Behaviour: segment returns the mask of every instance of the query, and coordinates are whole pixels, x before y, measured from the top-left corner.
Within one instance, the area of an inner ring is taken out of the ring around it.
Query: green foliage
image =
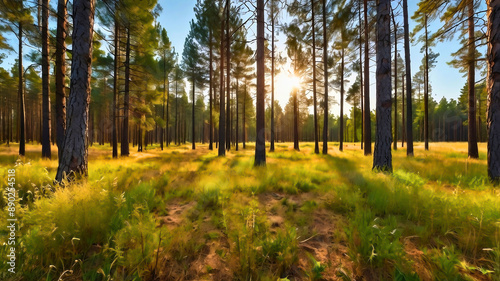
[[[312,267],[309,273],[307,273],[307,274],[312,281],[321,280],[323,279],[323,274],[326,269],[326,265],[323,265],[318,261],[310,254],[308,254]]]
[[[368,209],[356,209],[351,226],[347,231],[349,241],[349,256],[353,259],[364,265],[369,265],[375,267],[382,267],[399,260],[403,257],[404,253],[403,248],[399,240],[401,233],[397,228],[397,220],[393,217],[389,217],[385,219],[377,217]]]

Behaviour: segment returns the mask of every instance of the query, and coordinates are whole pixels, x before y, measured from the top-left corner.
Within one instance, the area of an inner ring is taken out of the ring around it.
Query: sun
[[[280,72],[275,78],[275,99],[279,101],[280,105],[284,106],[289,100],[290,95],[291,95],[293,90],[300,87],[300,78],[288,73]]]

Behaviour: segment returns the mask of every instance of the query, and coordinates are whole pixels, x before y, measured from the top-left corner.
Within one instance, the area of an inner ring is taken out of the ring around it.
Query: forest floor
[[[19,199],[16,203],[18,224],[16,251],[16,274],[12,275],[3,261],[0,265],[0,280],[191,280],[500,280],[500,191],[488,182],[486,162],[486,143],[479,144],[480,159],[467,159],[467,143],[430,143],[430,151],[424,151],[422,143],[415,143],[415,157],[406,158],[406,148],[393,151],[393,174],[372,172],[372,156],[364,156],[359,144],[345,143],[343,152],[338,151],[338,143],[330,143],[329,155],[314,155],[314,143],[301,143],[301,152],[293,151],[293,143],[277,143],[275,152],[267,154],[267,166],[254,168],[254,144],[236,152],[233,147],[222,159],[205,144],[197,144],[196,150],[190,150],[190,144],[165,148],[150,147],[143,153],[132,152],[130,157],[112,159],[109,145],[90,147],[89,152],[89,176],[87,181],[73,183],[65,188],[52,184],[57,167],[56,152],[51,160],[41,160],[41,146],[28,144],[26,158],[18,159],[16,145],[0,147],[0,173],[5,187],[9,171],[17,161],[16,178]],[[7,223],[7,194],[2,187],[0,221]],[[7,242],[8,230],[3,226],[0,231],[0,243]],[[4,246],[0,253],[6,259],[8,249]]]

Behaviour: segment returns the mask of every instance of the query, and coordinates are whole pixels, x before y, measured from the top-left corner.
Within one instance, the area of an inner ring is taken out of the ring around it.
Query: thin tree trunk
[[[49,38],[48,25],[49,13],[48,0],[43,0],[42,3],[42,72],[42,96],[43,118],[42,141],[42,158],[51,159],[51,115],[49,79]]]
[[[361,14],[361,1],[363,0],[359,0],[358,3],[358,11],[359,33],[359,46],[360,74],[360,96],[361,119],[361,136],[360,147],[362,151],[364,148],[364,90],[363,69],[363,61],[362,56],[363,58],[362,45],[362,31],[361,27],[362,23]]]
[[[367,14],[368,6],[367,0],[364,0],[364,27],[365,31],[364,33],[365,37],[364,48],[365,46],[364,63],[364,79],[365,77],[364,86],[364,120],[363,124],[364,136],[364,155],[371,155],[371,131],[370,108],[370,102],[369,93],[370,89],[369,76],[369,42],[368,13]]]
[[[398,78],[398,64],[397,66],[398,61],[397,54],[398,56],[397,45],[398,47],[397,41],[398,43],[397,36],[397,30],[398,26],[396,24],[394,13],[392,9],[391,10],[391,14],[393,23],[394,33],[394,43],[395,47],[394,52],[394,127],[393,148],[395,150],[397,150],[398,130],[398,126],[397,105],[397,98]]]
[[[114,53],[114,61],[113,70],[114,74],[113,83],[113,92],[112,125],[112,157],[117,159],[118,155],[118,151],[117,144],[118,146],[117,133],[117,112],[118,94],[119,64],[119,33],[118,16],[115,15],[114,30],[114,48],[115,46]],[[115,12],[117,9],[117,2],[115,2]]]
[[[409,38],[409,34],[408,13],[407,0],[403,0],[404,33],[405,47],[405,53],[406,75],[406,80],[407,116],[406,120],[407,124],[406,132],[407,144],[407,156],[411,157],[414,155],[413,148],[413,131],[412,104],[412,96],[411,73],[410,48]]]
[[[226,74],[226,95],[227,101],[226,108],[227,106],[226,113],[227,117],[226,122],[226,149],[229,151],[231,147],[231,119],[230,96],[230,59],[231,55],[230,44],[231,46],[230,39],[230,0],[226,0],[226,29],[226,68],[227,66]]]
[[[468,64],[468,86],[469,84],[468,94],[468,156],[475,159],[479,158],[478,152],[477,139],[476,114],[475,82],[475,53],[476,49],[475,45],[474,24],[474,1],[470,0],[468,2],[468,36],[469,34],[468,43],[468,55],[469,59]]]
[[[73,44],[70,92],[68,107],[68,123],[66,135],[64,140],[63,151],[57,172],[56,181],[61,182],[65,174],[72,178],[77,175],[70,175],[71,172],[86,177],[88,172],[88,128],[90,93],[92,45],[94,18],[94,12],[95,2],[92,0],[74,0],[73,5],[74,31],[73,29]]]
[[[163,96],[162,113],[162,117],[164,121],[165,119],[165,111],[166,93],[167,89],[166,88],[166,58],[165,49],[163,52]],[[164,140],[164,130],[165,129],[161,128],[160,135],[160,146],[161,150],[163,150]],[[168,128],[168,124],[166,122],[166,128]]]
[[[255,158],[254,166],[264,166],[266,163],[265,138],[265,71],[264,34],[264,0],[257,0],[257,53],[256,57],[257,63],[257,77],[256,110],[256,135]]]
[[[246,110],[246,105],[247,87],[247,82],[245,78],[245,90],[243,100],[243,122],[242,126],[243,132],[243,149],[247,148],[246,147]]]
[[[275,134],[274,113],[274,86],[275,64],[275,47],[274,43],[275,39],[275,20],[274,7],[274,3],[270,3],[271,7],[271,63],[272,67],[271,68],[271,133],[270,148],[270,152],[274,152],[275,148]]]
[[[130,88],[129,90],[130,84],[130,25],[127,29],[126,57],[125,66],[125,86],[124,105],[124,109],[123,126],[122,130],[121,151],[121,156],[129,156],[130,152],[129,151],[129,98],[130,100],[129,94]]]
[[[18,71],[19,75],[18,82],[18,88],[19,110],[18,116],[19,122],[18,120],[19,126],[19,155],[25,156],[25,132],[26,128],[25,123],[25,99],[23,85],[24,74],[23,65],[23,46],[22,48],[23,40],[23,25],[22,21],[19,21],[18,39],[19,44],[18,59]],[[23,4],[23,0],[20,0],[20,8],[21,12],[24,9]],[[11,129],[12,127],[12,121],[11,123]]]
[[[392,140],[391,131],[391,79],[391,53],[390,30],[390,0],[379,0],[377,7],[377,50],[376,55],[377,59],[376,78],[376,138],[374,152],[373,169],[378,170],[392,172],[392,165],[391,144]]]
[[[487,83],[488,99],[487,112],[488,148],[488,173],[490,180],[497,184],[500,182],[500,1],[486,0],[488,6],[487,15],[488,20],[487,25],[487,39],[488,45],[487,58],[488,66]]]
[[[239,149],[238,145],[239,141],[239,105],[238,92],[239,82],[237,78],[236,83],[236,116],[235,139],[235,150],[238,151]]]
[[[179,129],[178,110],[178,82],[176,79],[175,86],[176,90],[175,91],[175,129],[175,144],[178,145],[180,144],[180,134]]]
[[[328,43],[327,31],[326,12],[326,0],[322,0],[323,15],[322,13],[323,21],[323,57],[324,79],[324,112],[323,135],[323,149],[322,154],[328,154],[328,112],[329,114],[328,105],[328,74]]]
[[[340,123],[341,125],[339,129],[340,142],[339,146],[339,150],[343,152],[344,132],[344,116],[343,112],[344,106],[343,107],[344,101],[344,48],[342,45],[341,54],[341,58],[340,79],[341,83],[340,88]],[[340,44],[343,44],[343,39],[342,37],[342,43]]]
[[[56,59],[55,68],[56,103],[56,141],[58,149],[58,157],[60,161],[62,153],[62,147],[64,139],[66,127],[66,97],[65,88],[66,66],[66,61],[65,57],[66,49],[66,45],[65,41],[67,36],[67,11],[66,0],[58,0],[57,23],[56,48],[55,55]]]
[[[213,56],[212,35],[212,30],[210,27],[209,32],[209,109],[210,113],[209,120],[209,150],[213,150],[213,107],[213,74]]]
[[[224,37],[223,33],[224,29],[224,20],[221,20],[221,33],[220,68],[220,88],[219,99],[220,97],[219,106],[219,135],[218,152],[218,156],[225,156],[226,148],[226,139],[225,122],[226,122],[225,118],[225,114],[224,85]]]
[[[299,144],[298,123],[298,116],[299,112],[297,100],[298,90],[296,87],[294,90],[293,104],[294,108],[294,131],[293,129],[294,135],[294,149],[298,151],[300,151]]]
[[[405,81],[405,76],[406,75],[402,74],[402,114],[402,140],[401,147],[405,147],[404,146],[406,135],[405,116],[405,85],[404,87]]]
[[[314,113],[313,111],[314,121],[314,130],[315,154],[319,154],[318,130],[317,119],[317,108],[316,85],[316,54],[315,31],[315,21],[314,4],[314,0],[311,0],[312,23],[312,49],[313,71],[313,100],[314,104],[313,107]]]
[[[193,74],[192,87],[192,148],[194,151],[195,147],[195,78]]]
[[[425,150],[429,150],[429,136],[428,105],[429,83],[429,65],[428,42],[428,28],[427,23],[428,19],[426,14],[424,17],[425,37],[425,74],[424,97],[424,142]]]

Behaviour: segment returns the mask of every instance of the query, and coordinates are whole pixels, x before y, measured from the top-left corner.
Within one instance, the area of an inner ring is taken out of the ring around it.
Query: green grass
[[[343,153],[331,142],[329,155],[314,155],[312,143],[301,144],[301,151],[293,151],[293,144],[279,143],[275,152],[267,155],[267,167],[253,168],[253,144],[245,150],[227,152],[227,157],[221,158],[200,143],[193,152],[189,145],[172,146],[162,151],[157,147],[150,147],[143,153],[132,153],[130,157],[111,159],[109,145],[90,147],[88,180],[74,183],[64,189],[53,184],[58,161],[40,159],[40,146],[27,145],[27,157],[18,159],[16,146],[0,146],[0,173],[4,187],[7,182],[7,170],[16,166],[16,186],[19,195],[16,214],[20,226],[16,244],[17,264],[15,276],[7,272],[7,264],[0,263],[0,280],[56,280],[60,277],[88,280],[151,280],[155,278],[162,280],[182,279],[187,280],[317,280],[328,279],[353,280],[360,276],[369,280],[497,280],[500,275],[500,193],[487,179],[485,157],[475,160],[467,159],[467,143],[432,143],[429,151],[424,151],[422,144],[416,142],[414,158],[406,158],[406,150],[393,151],[394,173],[390,174],[372,172],[372,157],[365,157],[357,144],[347,143]],[[2,188],[0,220],[7,220],[7,199]],[[6,242],[7,228],[0,228],[0,243]],[[485,155],[485,144],[479,144],[480,154]],[[0,250],[1,257],[8,255],[5,247]]]

